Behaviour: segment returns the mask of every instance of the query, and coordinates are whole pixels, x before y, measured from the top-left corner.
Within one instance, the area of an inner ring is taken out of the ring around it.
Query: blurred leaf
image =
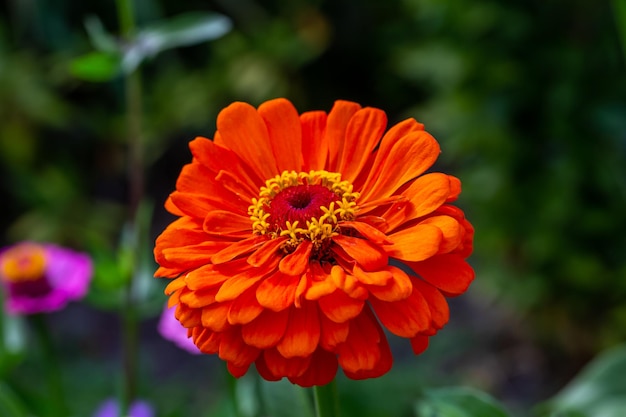
[[[463,387],[456,388],[445,388],[429,390],[425,392],[425,396],[415,405],[416,417],[507,417],[507,413],[503,409],[495,400],[485,393],[477,390]]]
[[[214,13],[190,13],[171,18],[167,20],[146,27],[139,32],[135,40],[129,43],[125,51],[122,66],[125,73],[132,73],[146,58],[155,56],[159,53],[166,50],[184,46],[189,46],[221,37],[231,29],[232,23],[226,16]]]
[[[100,19],[95,16],[90,16],[85,21],[85,28],[94,47],[99,51],[111,54],[120,54],[120,47],[118,42],[115,37],[106,31]]]
[[[78,78],[88,81],[97,82],[105,82],[111,80],[119,73],[120,69],[121,60],[119,56],[110,53],[100,52],[92,52],[75,59],[70,63],[70,70],[72,74]]]
[[[540,415],[556,417],[568,412],[595,417],[618,417],[626,415],[626,345],[609,350],[600,355],[589,364],[561,391],[553,398],[539,408]]]
[[[26,417],[31,415],[27,412],[26,407],[13,391],[11,390],[9,386],[2,382],[0,382],[0,415],[4,416],[19,417]]]

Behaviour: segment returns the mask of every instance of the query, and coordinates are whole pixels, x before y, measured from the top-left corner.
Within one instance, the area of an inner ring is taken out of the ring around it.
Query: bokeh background
[[[235,99],[257,104],[275,97],[288,97],[300,111],[331,108],[335,99],[347,99],[386,110],[391,124],[414,116],[440,141],[443,152],[435,168],[458,176],[464,184],[459,204],[476,227],[475,253],[470,260],[478,275],[469,293],[451,301],[452,319],[423,356],[411,358],[406,345],[394,344],[400,366],[380,380],[342,386],[343,399],[364,415],[399,415],[414,387],[458,383],[488,392],[514,412],[528,409],[554,395],[598,353],[626,339],[626,63],[617,6],[621,1],[541,0],[221,0],[211,1],[143,0],[135,2],[138,26],[189,12],[218,12],[232,19],[232,29],[219,39],[162,52],[142,64],[145,195],[141,210],[146,227],[136,309],[140,321],[138,394],[157,406],[159,416],[218,415],[233,384],[216,358],[191,356],[159,336],[155,325],[164,303],[164,282],[149,278],[155,267],[150,257],[154,239],[173,218],[161,208],[182,166],[190,160],[187,143],[196,136],[213,137],[217,112]],[[97,82],[77,75],[72,66],[76,59],[94,50],[84,20],[96,16],[108,32],[119,33],[117,13],[113,1],[45,0],[5,0],[0,7],[0,242],[4,245],[27,239],[50,241],[89,252],[96,262],[96,275],[87,299],[49,316],[64,375],[76,415],[89,415],[99,402],[120,392],[121,325],[119,313],[123,297],[123,245],[129,206],[128,149],[123,76]],[[0,376],[20,399],[31,400],[41,391],[36,354],[26,319],[4,317]],[[394,405],[380,405],[363,394],[387,389]]]

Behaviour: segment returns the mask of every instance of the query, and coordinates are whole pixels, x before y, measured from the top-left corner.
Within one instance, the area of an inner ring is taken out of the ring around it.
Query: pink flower
[[[93,270],[92,261],[87,254],[77,252],[51,244],[42,244],[31,242],[23,242],[0,250],[0,283],[4,289],[6,299],[5,306],[8,313],[15,314],[31,314],[56,311],[65,307],[69,301],[81,299],[86,295]]]
[[[141,400],[136,400],[131,403],[128,412],[128,417],[154,417],[154,410],[150,404]],[[119,403],[114,399],[108,399],[100,405],[93,416],[94,417],[117,417],[119,414]]]
[[[175,343],[179,347],[193,354],[199,354],[201,353],[197,346],[193,343],[192,339],[188,337],[188,330],[174,317],[175,306],[170,308],[166,306],[161,315],[158,326],[158,330],[162,336],[162,337]]]

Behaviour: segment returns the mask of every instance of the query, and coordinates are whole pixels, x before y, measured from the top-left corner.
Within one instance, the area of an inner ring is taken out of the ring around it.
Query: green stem
[[[133,290],[133,279],[136,273],[139,257],[139,223],[137,217],[139,206],[143,197],[144,185],[142,126],[142,87],[140,71],[137,69],[130,74],[126,74],[124,79],[125,91],[125,108],[127,120],[128,136],[128,170],[129,192],[129,220],[131,248],[132,254],[131,269],[125,290],[125,299],[122,314],[123,325],[124,351],[123,367],[124,371],[124,387],[120,407],[121,415],[127,415],[130,404],[136,396],[137,386],[138,330],[138,321]],[[121,37],[131,39],[135,32],[135,18],[132,0],[116,0]]]
[[[613,14],[615,18],[618,34],[622,48],[623,55],[626,60],[626,0],[613,0]]]
[[[51,335],[43,314],[36,314],[31,317],[31,323],[37,337],[42,354],[44,366],[44,370],[50,396],[49,410],[51,415],[62,417],[70,415],[66,404],[60,368]]]
[[[334,380],[325,386],[313,386],[316,417],[339,417],[339,408],[337,388],[336,381]]]

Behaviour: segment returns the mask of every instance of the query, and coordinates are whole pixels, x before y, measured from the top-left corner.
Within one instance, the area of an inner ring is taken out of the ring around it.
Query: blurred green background
[[[625,44],[620,42],[619,5],[624,2],[573,0],[337,0],[227,0],[207,1],[143,0],[135,2],[138,27],[188,12],[217,12],[232,19],[232,30],[218,39],[162,52],[142,64],[146,191],[143,211],[150,230],[145,240],[139,313],[142,319],[140,394],[159,405],[161,417],[197,415],[219,405],[219,397],[228,384],[222,364],[213,358],[191,357],[157,336],[154,326],[165,299],[160,294],[165,282],[150,279],[152,241],[173,218],[161,208],[182,166],[190,160],[187,143],[196,136],[213,137],[217,112],[235,99],[257,104],[274,97],[288,97],[301,110],[330,109],[335,99],[347,99],[386,110],[391,124],[415,116],[440,142],[443,152],[435,168],[460,177],[464,188],[459,204],[476,227],[475,253],[471,259],[478,276],[469,293],[452,301],[452,321],[422,357],[410,358],[405,345],[394,347],[407,367],[346,392],[346,398],[381,383],[394,387],[410,384],[463,383],[491,393],[513,410],[526,408],[553,395],[597,353],[626,339],[626,79]],[[106,32],[120,33],[114,1],[44,0],[7,0],[0,5],[0,188],[0,242],[7,244],[26,239],[48,240],[90,252],[97,263],[97,274],[86,302],[52,315],[70,391],[75,392],[77,415],[88,415],[100,399],[118,393],[120,283],[125,275],[119,262],[129,201],[128,156],[123,76],[91,82],[75,72],[76,60],[94,50],[84,22],[97,16]],[[13,353],[1,363],[0,375],[26,399],[38,369],[28,362],[28,334],[8,345]],[[5,321],[5,334],[25,323]]]

